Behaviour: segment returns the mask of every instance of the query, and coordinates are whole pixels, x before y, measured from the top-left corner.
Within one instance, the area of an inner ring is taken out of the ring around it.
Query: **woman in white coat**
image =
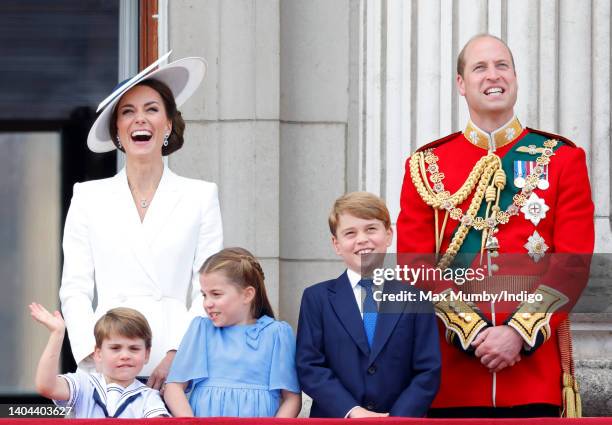
[[[209,256],[222,248],[222,226],[216,184],[180,177],[165,167],[161,157],[179,149],[183,143],[184,121],[177,109],[197,88],[205,74],[205,62],[200,58],[186,58],[153,70],[167,56],[122,85],[99,106],[104,109],[92,127],[88,137],[88,147],[95,152],[105,152],[116,148],[125,153],[125,168],[111,178],[75,184],[71,203],[66,220],[63,243],[64,259],[60,298],[74,357],[80,368],[93,369],[91,357],[94,347],[93,327],[96,320],[108,310],[120,306],[135,308],[145,315],[153,331],[153,344],[149,361],[141,373],[149,378],[147,384],[159,390],[165,380],[176,349],[193,315],[199,313],[202,305],[197,270]],[[186,308],[190,299],[191,311]]]

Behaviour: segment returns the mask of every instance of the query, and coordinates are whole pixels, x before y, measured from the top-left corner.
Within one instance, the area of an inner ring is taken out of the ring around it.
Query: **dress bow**
[[[256,321],[254,325],[249,327],[246,331],[246,341],[247,345],[253,349],[258,349],[259,341],[259,336],[262,331],[268,326],[274,322],[274,319],[264,315]]]

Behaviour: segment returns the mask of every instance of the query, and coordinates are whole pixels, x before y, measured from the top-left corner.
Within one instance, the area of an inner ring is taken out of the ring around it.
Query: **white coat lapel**
[[[124,168],[115,177],[114,194],[118,199],[117,205],[119,210],[111,212],[119,217],[123,218],[122,222],[126,224],[124,228],[128,243],[135,257],[145,273],[156,286],[159,286],[154,266],[154,262],[151,253],[150,245],[147,240],[143,224],[140,220],[137,209],[127,182],[127,177]]]
[[[179,186],[178,177],[165,166],[163,174],[158,187],[143,221],[143,227],[147,243],[149,247],[153,246],[154,240],[168,222],[171,221],[173,211],[177,205],[182,193]]]

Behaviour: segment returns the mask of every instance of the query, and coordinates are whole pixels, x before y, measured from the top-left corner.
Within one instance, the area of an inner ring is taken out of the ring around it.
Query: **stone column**
[[[181,108],[187,124],[185,147],[169,158],[169,166],[180,175],[212,181],[218,184],[224,227],[224,246],[242,246],[254,253],[262,262],[269,296],[276,312],[279,307],[279,90],[279,0],[174,0],[168,3],[168,45],[173,51],[171,59],[193,56],[202,56],[208,61],[208,69],[204,84],[192,98]]]
[[[338,260],[331,247],[327,218],[334,200],[346,191],[347,155],[347,131],[349,100],[349,30],[350,2],[346,0],[282,0],[280,4],[280,106],[280,219],[281,285],[280,289],[281,309],[285,318],[295,326],[303,289],[308,285],[339,276],[344,267]]]

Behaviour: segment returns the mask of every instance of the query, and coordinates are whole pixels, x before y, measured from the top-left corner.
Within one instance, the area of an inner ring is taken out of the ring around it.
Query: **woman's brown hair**
[[[208,258],[204,263],[200,269],[200,274],[204,274],[216,272],[221,272],[231,281],[242,289],[252,286],[255,290],[255,295],[251,305],[251,313],[252,317],[257,319],[264,315],[274,318],[274,313],[268,298],[264,282],[264,273],[258,261],[248,250],[238,247],[233,247],[224,249]]]
[[[152,79],[148,79],[140,82],[134,86],[146,86],[156,91],[160,96],[164,104],[167,118],[172,122],[172,129],[168,139],[168,146],[162,146],[162,155],[165,156],[174,152],[181,148],[184,142],[183,136],[185,127],[185,123],[180,112],[177,108],[173,93],[167,85],[159,80]],[[117,135],[117,107],[115,107],[111,115],[109,122],[109,131],[112,141],[118,149],[125,152],[123,148],[118,146],[116,141]],[[118,101],[116,106],[120,105]]]

